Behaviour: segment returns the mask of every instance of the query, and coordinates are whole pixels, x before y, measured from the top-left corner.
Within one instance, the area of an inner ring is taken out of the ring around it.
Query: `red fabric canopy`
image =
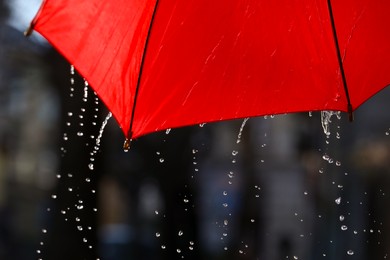
[[[50,41],[86,79],[116,118],[126,136],[134,138],[154,131],[206,122],[254,116],[304,111],[331,110],[348,111],[348,103],[340,69],[332,23],[327,1],[289,0],[266,1],[260,0],[130,0],[46,0],[32,24],[34,28]],[[354,110],[370,97],[390,83],[390,0],[335,0],[331,4],[351,105]]]

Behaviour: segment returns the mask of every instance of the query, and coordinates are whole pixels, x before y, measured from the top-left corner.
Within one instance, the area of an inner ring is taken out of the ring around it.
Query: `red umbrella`
[[[115,117],[127,138],[135,138],[148,133],[165,129],[207,122],[254,116],[304,111],[337,110],[351,113],[365,101],[390,83],[390,0],[322,0],[313,1],[301,0],[137,0],[46,0],[31,25],[30,31],[34,29],[39,32],[69,60],[97,93]]]

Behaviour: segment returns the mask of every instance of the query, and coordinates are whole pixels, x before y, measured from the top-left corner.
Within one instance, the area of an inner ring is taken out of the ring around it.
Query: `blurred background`
[[[0,0],[0,259],[276,259],[387,259],[390,251],[390,88],[385,89],[357,110],[354,123],[349,123],[346,115],[331,118],[330,135],[324,135],[319,112],[263,117],[201,125],[152,134],[134,141],[129,152],[124,152],[122,148],[124,138],[114,119],[107,119],[108,112],[94,94],[64,60],[38,36],[24,39],[23,32],[39,6],[40,1]],[[100,139],[101,128],[106,119],[107,124]]]

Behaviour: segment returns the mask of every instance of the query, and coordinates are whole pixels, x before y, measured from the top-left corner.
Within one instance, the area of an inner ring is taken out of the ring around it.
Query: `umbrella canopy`
[[[351,112],[372,96],[390,83],[390,0],[319,0],[313,1],[303,0],[184,0],[115,0],[111,1],[91,0],[46,0],[32,23],[31,29],[38,31],[73,64],[103,101],[115,117],[127,138],[135,138],[148,133],[165,129],[207,122],[254,116],[306,111],[333,110]]]

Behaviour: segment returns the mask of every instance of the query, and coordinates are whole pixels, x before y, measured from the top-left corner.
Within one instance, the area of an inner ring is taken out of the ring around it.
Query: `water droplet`
[[[341,166],[341,162],[340,161],[336,161],[336,166]]]
[[[223,222],[225,226],[227,226],[229,222],[227,222],[229,221],[225,219]]]
[[[338,197],[335,201],[335,202],[338,206],[341,202],[341,197]]]
[[[189,200],[185,198],[184,200],[183,198],[184,203],[188,203],[189,201]]]
[[[354,255],[354,251],[352,250],[348,250],[347,253],[349,255]]]
[[[168,128],[168,130],[167,128],[165,133],[168,135],[170,133],[171,129],[172,128]]]
[[[222,207],[226,207],[224,208],[228,207],[228,204],[226,203],[221,204],[224,206]]]
[[[344,215],[340,215],[339,219],[341,220],[339,221],[344,221],[345,218]]]
[[[72,112],[68,112],[67,114],[70,118],[71,116],[72,118],[73,114]]]
[[[166,246],[165,245],[161,245],[161,249],[166,249]]]
[[[342,225],[341,228],[341,230],[345,231],[349,228],[345,225]]]
[[[341,114],[340,112],[332,111],[321,111],[321,122],[323,130],[326,136],[330,136],[330,128],[331,118],[334,114],[339,119],[341,118]]]
[[[178,233],[178,236],[182,236],[183,235],[183,231],[181,229]]]
[[[155,210],[155,214],[158,215],[159,214],[158,210]]]
[[[160,158],[159,161],[161,163],[165,162],[164,161],[164,158]]]
[[[47,232],[47,230],[46,229],[42,229],[42,233],[46,234]]]
[[[158,232],[157,231],[155,235],[157,236],[155,237],[160,237],[162,235]]]
[[[83,132],[79,131],[78,133],[77,131],[77,136],[83,136],[84,135]]]
[[[233,157],[234,155],[235,157],[238,153],[238,151],[234,150],[232,152]]]
[[[201,128],[205,126],[206,123],[202,123],[198,125],[200,126],[198,127],[202,127]]]
[[[227,194],[227,191],[223,191],[223,195],[226,196],[227,196],[228,192]]]
[[[89,165],[88,163],[88,167],[90,170],[94,170],[94,164],[90,163]]]
[[[53,198],[54,199],[58,198],[57,197],[57,195],[54,194],[50,196]]]
[[[82,226],[77,226],[78,231],[82,231],[83,230]]]
[[[246,124],[249,119],[250,118],[245,118],[243,121],[238,134],[237,136],[237,140],[236,142],[237,144],[241,142],[241,138],[243,130]]]
[[[253,219],[251,219],[250,222],[253,223],[256,221]]]
[[[177,253],[181,253],[181,249],[176,249]]]

